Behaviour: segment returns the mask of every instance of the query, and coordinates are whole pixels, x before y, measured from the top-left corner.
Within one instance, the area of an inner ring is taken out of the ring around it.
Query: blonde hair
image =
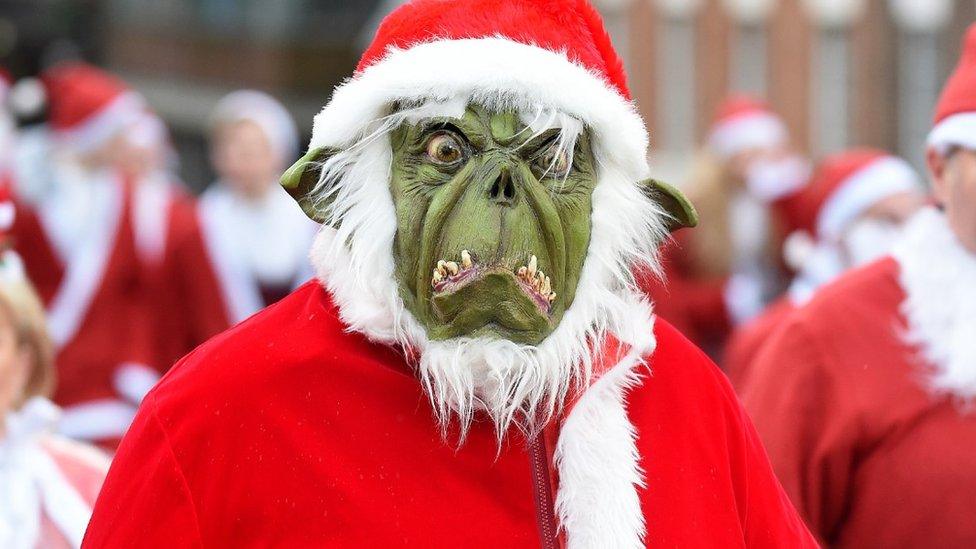
[[[44,308],[32,285],[26,279],[14,280],[0,280],[0,306],[10,317],[19,346],[26,346],[31,354],[31,364],[24,390],[14,403],[14,408],[18,408],[27,400],[36,396],[50,396],[53,391],[55,382],[54,359],[54,349],[47,330]]]
[[[689,237],[689,252],[692,265],[696,272],[711,276],[727,275],[732,270],[732,243],[729,231],[729,207],[734,191],[734,184],[725,166],[717,159],[703,151],[697,154],[693,162],[687,195],[698,211],[700,220],[699,225]]]

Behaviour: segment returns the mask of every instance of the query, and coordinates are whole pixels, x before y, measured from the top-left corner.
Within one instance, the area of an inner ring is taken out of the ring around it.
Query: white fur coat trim
[[[595,382],[576,404],[565,421],[560,432],[555,455],[560,482],[556,500],[556,511],[561,527],[567,532],[568,549],[582,549],[600,547],[643,547],[646,525],[637,490],[644,485],[644,476],[639,464],[640,455],[636,445],[636,431],[627,414],[626,394],[629,389],[642,383],[637,369],[645,365],[640,354],[632,350],[615,366]]]
[[[906,338],[909,343],[918,346],[931,368],[929,380],[931,388],[939,393],[948,393],[966,400],[976,397],[976,255],[964,248],[950,228],[944,215],[933,208],[920,213],[906,225],[905,235],[893,251],[893,255],[900,265],[900,283],[907,296],[900,309],[907,320],[909,328]]]

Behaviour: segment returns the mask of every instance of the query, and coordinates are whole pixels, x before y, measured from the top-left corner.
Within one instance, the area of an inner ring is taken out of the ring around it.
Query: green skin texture
[[[573,300],[590,237],[590,217],[595,179],[588,136],[578,138],[572,169],[566,175],[546,173],[552,159],[547,153],[557,132],[549,130],[537,136],[522,124],[516,112],[493,113],[474,105],[468,107],[461,118],[423,120],[414,125],[404,124],[391,135],[393,154],[390,190],[396,210],[398,231],[394,244],[396,275],[405,305],[425,326],[432,340],[463,336],[501,338],[537,345],[553,330]],[[461,250],[468,250],[481,271],[475,279],[457,289],[434,294],[430,278],[438,260],[460,261]],[[538,268],[549,276],[557,296],[548,314],[521,288],[514,272],[533,255],[537,256]],[[462,156],[450,164],[437,163],[427,152],[431,137],[449,131],[462,143]],[[506,184],[512,189],[509,198],[491,187]]]
[[[492,112],[472,103],[460,118],[436,118],[402,125],[391,133],[392,158],[390,189],[397,217],[397,231],[394,242],[395,275],[405,306],[424,326],[434,340],[462,337],[504,338],[522,344],[538,344],[555,329],[566,310],[572,305],[590,240],[592,196],[597,180],[588,130],[578,136],[568,173],[560,174],[551,170],[556,129],[537,134],[524,126],[515,111]],[[336,149],[313,149],[282,176],[282,184],[311,218],[322,222],[326,217],[310,193],[319,177],[315,167]],[[651,197],[660,202],[673,218],[672,229],[696,224],[697,218],[692,207],[676,189],[650,179],[640,184]],[[528,263],[531,255],[537,256],[538,268],[550,277],[556,297],[547,310],[528,294],[515,271]],[[475,275],[436,293],[430,281],[438,260],[460,262],[461,250],[469,250],[475,264]],[[440,161],[429,153],[432,138],[448,134],[461,144],[461,155],[449,162]],[[508,186],[508,193],[498,192]]]

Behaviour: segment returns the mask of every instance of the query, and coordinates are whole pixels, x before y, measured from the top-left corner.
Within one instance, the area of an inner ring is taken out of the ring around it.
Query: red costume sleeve
[[[650,362],[651,374],[643,390],[633,395],[628,407],[639,425],[654,424],[656,429],[641,436],[638,443],[644,455],[654,457],[641,464],[647,474],[644,506],[648,509],[673,509],[677,500],[688,495],[687,486],[695,486],[694,514],[661,513],[648,531],[648,546],[709,546],[706,537],[694,542],[696,525],[717,530],[735,530],[748,548],[816,547],[816,543],[778,481],[757,433],[727,379],[708,357],[668,326],[659,322],[656,328],[658,347]],[[662,422],[649,419],[676,415],[689,418],[678,422]],[[726,510],[731,507],[736,511],[730,516]],[[726,496],[734,501],[730,506]]]
[[[757,356],[743,400],[754,420],[769,453],[773,466],[785,489],[812,531],[822,540],[828,540],[843,518],[849,497],[850,479],[859,427],[853,419],[856,415],[845,410],[853,405],[855,395],[848,389],[851,384],[837,378],[841,370],[829,368],[829,357],[824,354],[824,345],[808,332],[801,321],[794,320],[777,332]]]
[[[202,547],[197,521],[197,515],[189,490],[169,442],[168,437],[156,415],[155,406],[150,393],[126,436],[128,443],[122,446],[114,461],[99,497],[83,543],[84,548],[149,547]]]

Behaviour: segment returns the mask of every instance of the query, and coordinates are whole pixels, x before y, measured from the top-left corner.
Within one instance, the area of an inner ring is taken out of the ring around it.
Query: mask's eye
[[[440,131],[433,135],[429,141],[426,150],[428,157],[436,163],[445,165],[454,163],[460,160],[463,155],[463,150],[461,142],[456,136],[449,132],[445,131]]]
[[[535,161],[536,168],[547,177],[556,178],[560,178],[566,176],[572,167],[569,156],[569,152],[563,148],[559,147],[557,143],[553,143],[547,147],[545,151],[538,156]]]

